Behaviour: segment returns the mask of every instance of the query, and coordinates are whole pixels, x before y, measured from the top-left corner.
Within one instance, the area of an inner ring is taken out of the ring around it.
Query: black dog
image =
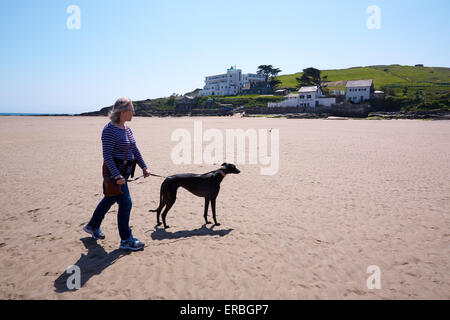
[[[236,174],[241,173],[234,164],[223,163],[220,169],[203,174],[193,174],[189,173],[183,174],[178,174],[167,177],[162,183],[160,193],[160,203],[158,208],[154,210],[148,210],[152,212],[157,212],[157,225],[161,226],[160,217],[160,213],[165,205],[165,208],[162,214],[162,220],[165,228],[170,228],[166,223],[166,215],[176,201],[177,190],[180,186],[197,196],[205,198],[205,202],[204,217],[206,224],[212,223],[207,220],[207,216],[209,202],[211,202],[213,217],[215,225],[220,226],[216,219],[216,214],[215,207],[216,201],[220,188],[220,184],[225,176],[232,173]]]

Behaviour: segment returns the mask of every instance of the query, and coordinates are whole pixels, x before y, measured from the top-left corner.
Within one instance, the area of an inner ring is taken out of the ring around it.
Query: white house
[[[267,107],[296,107],[300,106],[313,108],[320,105],[329,107],[337,102],[334,97],[329,98],[324,96],[319,86],[311,86],[309,87],[302,87],[296,95],[291,94],[286,97],[284,101],[277,103],[269,103]]]
[[[301,87],[298,92],[299,94],[299,106],[308,107],[313,107],[317,105],[318,105],[318,99],[322,94],[322,93],[321,89],[317,86],[312,86],[308,87]]]
[[[264,75],[252,74],[242,74],[242,69],[237,69],[233,66],[229,69],[228,69],[226,74],[214,75],[205,77],[205,85],[203,89],[199,93],[200,96],[218,95],[236,95],[241,92],[244,86],[248,86],[250,82],[266,81]]]
[[[374,92],[373,80],[357,80],[355,81],[347,81],[346,88],[346,101],[350,101],[354,103],[361,103],[367,101],[371,99]]]

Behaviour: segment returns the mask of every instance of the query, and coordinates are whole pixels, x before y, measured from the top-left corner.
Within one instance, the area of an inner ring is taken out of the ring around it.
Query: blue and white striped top
[[[127,129],[122,129],[109,122],[104,128],[102,134],[102,145],[104,161],[110,172],[112,177],[116,177],[120,175],[120,172],[113,159],[114,158],[124,159],[129,148],[127,160],[131,160],[136,159],[137,164],[143,169],[146,169],[147,167],[143,159],[137,146],[131,130],[128,126]],[[128,135],[130,136],[130,140],[128,139]]]

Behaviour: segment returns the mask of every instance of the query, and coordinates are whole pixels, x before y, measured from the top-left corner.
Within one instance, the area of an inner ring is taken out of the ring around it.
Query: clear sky
[[[126,96],[135,100],[168,96],[173,93],[182,94],[204,86],[204,76],[224,73],[232,64],[246,72],[256,72],[258,65],[271,64],[281,69],[283,74],[298,72],[307,67],[328,69],[385,64],[412,65],[420,63],[430,66],[450,67],[450,18],[450,1],[446,0],[345,0],[339,1],[267,0],[127,0],[15,0],[2,2],[0,13],[0,37],[1,41],[0,60],[0,112],[77,113],[96,110],[112,104],[118,97]],[[370,5],[379,6],[381,14],[381,29],[369,29],[366,24],[371,15],[366,12]],[[66,13],[70,4],[80,7],[80,29],[69,29],[66,21],[74,15]]]

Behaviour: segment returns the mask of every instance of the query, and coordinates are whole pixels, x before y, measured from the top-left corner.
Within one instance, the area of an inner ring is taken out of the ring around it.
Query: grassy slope
[[[436,86],[450,85],[450,68],[417,67],[393,65],[388,66],[381,66],[359,67],[336,70],[322,70],[321,76],[328,76],[328,81],[352,80],[367,79],[373,79],[375,87],[378,89],[384,86],[390,87],[419,86]],[[296,87],[297,83],[295,78],[300,77],[302,73],[297,73],[288,75],[281,75],[276,78],[282,82],[280,88]]]
[[[409,84],[424,85],[440,85],[444,84],[449,85],[450,83],[450,68],[417,67],[405,66],[394,65],[392,66],[375,66],[371,68],[379,71],[386,72],[383,70],[387,69],[386,73],[388,73],[398,78],[402,79],[405,83]]]

